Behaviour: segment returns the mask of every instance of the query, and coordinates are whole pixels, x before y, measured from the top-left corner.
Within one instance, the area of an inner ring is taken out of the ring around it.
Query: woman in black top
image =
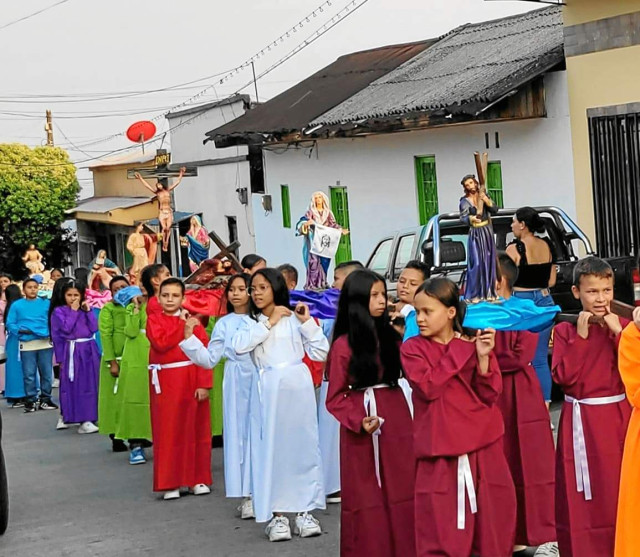
[[[555,305],[548,289],[555,285],[556,279],[556,267],[553,252],[547,239],[538,237],[534,234],[545,232],[545,223],[536,210],[530,207],[524,207],[517,210],[511,226],[515,239],[507,248],[507,253],[519,267],[518,277],[514,285],[513,295],[519,298],[529,299],[539,306],[546,307]],[[535,357],[532,363],[538,376],[542,389],[544,398],[548,405],[551,399],[552,380],[548,360],[548,347],[553,325],[539,332],[538,344]]]

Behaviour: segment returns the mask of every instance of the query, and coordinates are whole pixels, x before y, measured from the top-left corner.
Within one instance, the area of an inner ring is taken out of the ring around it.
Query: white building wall
[[[509,122],[463,125],[353,139],[336,139],[319,141],[314,149],[278,146],[265,151],[265,177],[267,193],[273,197],[273,211],[267,215],[262,208],[260,195],[253,195],[256,249],[272,266],[288,262],[303,270],[301,238],[295,236],[295,222],[306,211],[312,192],[319,190],[329,194],[329,187],[339,185],[348,189],[352,256],[365,262],[381,237],[395,230],[419,225],[414,156],[435,155],[440,212],[457,211],[462,191],[460,180],[466,174],[475,173],[473,151],[489,151],[489,160],[501,160],[505,208],[529,205],[558,205],[574,217],[576,212],[565,72],[557,72],[546,77],[548,118]],[[283,229],[280,194],[281,183],[289,186],[291,206],[292,229]],[[489,133],[490,149],[485,149],[485,133]],[[495,132],[499,132],[500,148],[495,147]]]
[[[227,220],[228,216],[236,217],[241,254],[255,251],[255,243],[251,211],[248,205],[241,205],[236,189],[245,187],[250,193],[249,161],[227,163],[198,166],[198,177],[184,178],[182,183],[175,191],[176,210],[203,214],[203,223],[208,230],[214,231],[226,242],[230,242]],[[172,165],[215,159],[222,159],[247,155],[248,151],[246,146],[242,146],[217,149],[212,141],[203,144],[206,133],[244,114],[243,103],[239,101],[231,104],[212,108],[198,117],[192,113],[181,115],[169,115],[169,122],[171,129],[171,151]],[[217,248],[212,245],[210,253],[214,256]]]

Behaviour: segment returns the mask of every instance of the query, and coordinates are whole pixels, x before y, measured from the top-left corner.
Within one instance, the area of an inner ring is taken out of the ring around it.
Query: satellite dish
[[[143,143],[150,140],[156,134],[156,127],[154,123],[150,121],[138,121],[131,125],[126,131],[126,135],[129,140],[136,143]]]

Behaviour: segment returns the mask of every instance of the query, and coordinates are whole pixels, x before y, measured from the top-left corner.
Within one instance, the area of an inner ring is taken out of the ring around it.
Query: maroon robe
[[[620,473],[625,437],[632,408],[626,399],[617,403],[595,406],[581,404],[580,408],[583,426],[592,495],[592,500],[586,501],[584,493],[577,491],[573,444],[573,405],[565,401],[562,408],[558,436],[556,464],[556,520],[558,545],[562,557],[600,557],[614,555],[615,530]],[[615,396],[626,392],[618,370],[617,353],[620,336],[614,337],[609,329],[596,325],[590,325],[588,339],[578,337],[576,325],[562,323],[555,327],[552,372],[554,380],[562,387],[565,394],[577,399]],[[629,322],[621,319],[624,328]]]
[[[510,557],[513,550],[516,519],[516,504],[515,491],[502,446],[504,429],[502,417],[496,403],[502,387],[501,375],[495,355],[490,356],[489,373],[484,376],[479,373],[475,344],[455,337],[447,346],[420,336],[407,340],[401,348],[403,367],[413,391],[414,415],[414,446],[417,462],[415,506],[417,556],[451,556]],[[465,528],[457,529],[458,456],[468,455],[477,501],[477,514],[471,514],[469,498],[465,493]]]
[[[505,426],[504,449],[516,490],[517,506],[517,518],[515,543],[519,545],[536,546],[556,539],[554,508],[555,478],[555,451],[549,417],[538,378],[531,363],[536,351],[538,335],[525,331],[505,331],[496,333],[496,343],[495,352],[502,375],[503,390],[496,403],[502,414]]]
[[[380,488],[376,476],[372,435],[363,432],[362,421],[366,415],[363,390],[352,390],[348,370],[352,353],[346,335],[335,340],[328,357],[327,372],[329,383],[326,407],[340,423],[340,464],[342,495],[340,544],[342,557],[414,557],[414,484],[415,462],[413,451],[412,420],[405,396],[400,387],[374,389],[378,416],[384,419],[379,436]]]
[[[190,363],[183,367],[161,369],[158,373],[161,393],[157,393],[150,376],[150,405],[153,439],[154,491],[169,491],[184,487],[192,487],[200,483],[208,485],[212,483],[211,468],[211,428],[209,399],[199,402],[195,397],[196,388],[212,389],[213,372]],[[150,344],[149,364],[165,364],[190,361],[178,345],[184,338],[185,321],[178,317],[152,311],[148,316],[146,329]],[[208,344],[207,334],[202,326],[198,326],[193,333],[204,345]]]

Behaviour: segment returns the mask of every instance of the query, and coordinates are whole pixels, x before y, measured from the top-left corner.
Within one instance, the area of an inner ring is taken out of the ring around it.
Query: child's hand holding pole
[[[196,398],[198,402],[202,402],[208,399],[209,397],[209,389],[202,388],[198,388],[195,392],[195,398]]]

